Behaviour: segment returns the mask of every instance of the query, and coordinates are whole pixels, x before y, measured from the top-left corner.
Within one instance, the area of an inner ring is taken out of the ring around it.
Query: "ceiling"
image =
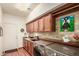
[[[0,3],[0,4],[2,7],[3,12],[6,13],[12,14],[18,16],[26,18],[32,11],[35,7],[39,5],[39,3]]]

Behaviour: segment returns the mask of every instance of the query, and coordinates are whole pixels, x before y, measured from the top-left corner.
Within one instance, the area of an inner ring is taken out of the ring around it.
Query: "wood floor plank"
[[[24,56],[30,56],[25,49],[21,48],[22,49],[18,49],[18,51],[19,55]]]
[[[7,53],[6,52],[4,56],[30,56],[30,54],[28,54],[28,53],[25,49],[21,48],[20,49],[16,49],[18,50],[11,52]]]

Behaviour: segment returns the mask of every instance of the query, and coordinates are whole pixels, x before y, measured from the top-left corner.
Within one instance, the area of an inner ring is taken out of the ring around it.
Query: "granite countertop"
[[[75,47],[62,44],[56,42],[43,40],[40,40],[36,41],[32,41],[34,43],[38,45],[43,45],[48,47],[52,49],[53,50],[55,50],[61,53],[65,54],[69,56],[79,56],[79,47]],[[28,40],[30,41],[32,40]],[[27,39],[26,38],[26,40],[27,40]],[[50,49],[50,51],[51,51],[51,50]]]
[[[71,56],[79,56],[79,48],[70,46],[57,43],[53,42],[46,41],[42,40],[38,40],[40,41],[36,41],[34,42],[40,45],[44,45],[52,49],[53,51],[53,49],[61,53]],[[50,49],[50,51],[51,51],[51,50]]]
[[[51,44],[47,46],[55,50],[67,55],[72,56],[79,56],[79,48],[74,47],[61,44],[53,43],[55,44]]]

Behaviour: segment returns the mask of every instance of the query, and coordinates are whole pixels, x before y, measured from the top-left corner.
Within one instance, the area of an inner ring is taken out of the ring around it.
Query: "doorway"
[[[4,35],[3,38],[3,43],[4,41],[3,45],[3,49],[4,51],[14,49],[18,48],[18,36],[17,35],[18,31],[17,28],[18,30],[17,24],[14,24],[6,23],[2,26],[4,26],[3,35]]]

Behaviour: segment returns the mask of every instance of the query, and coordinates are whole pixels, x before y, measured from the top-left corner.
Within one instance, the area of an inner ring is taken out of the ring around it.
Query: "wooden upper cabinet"
[[[44,31],[44,18],[42,18],[38,20],[39,22],[39,30],[37,31],[42,32]]]
[[[52,31],[52,23],[53,25],[52,20],[52,15],[50,14],[44,17],[44,31]]]
[[[53,16],[51,15],[53,14],[49,14],[45,16],[44,16],[41,18],[28,24],[27,27],[27,32],[54,32],[55,30],[55,20]]]
[[[34,32],[38,32],[38,20],[37,20],[35,21],[34,22]]]

